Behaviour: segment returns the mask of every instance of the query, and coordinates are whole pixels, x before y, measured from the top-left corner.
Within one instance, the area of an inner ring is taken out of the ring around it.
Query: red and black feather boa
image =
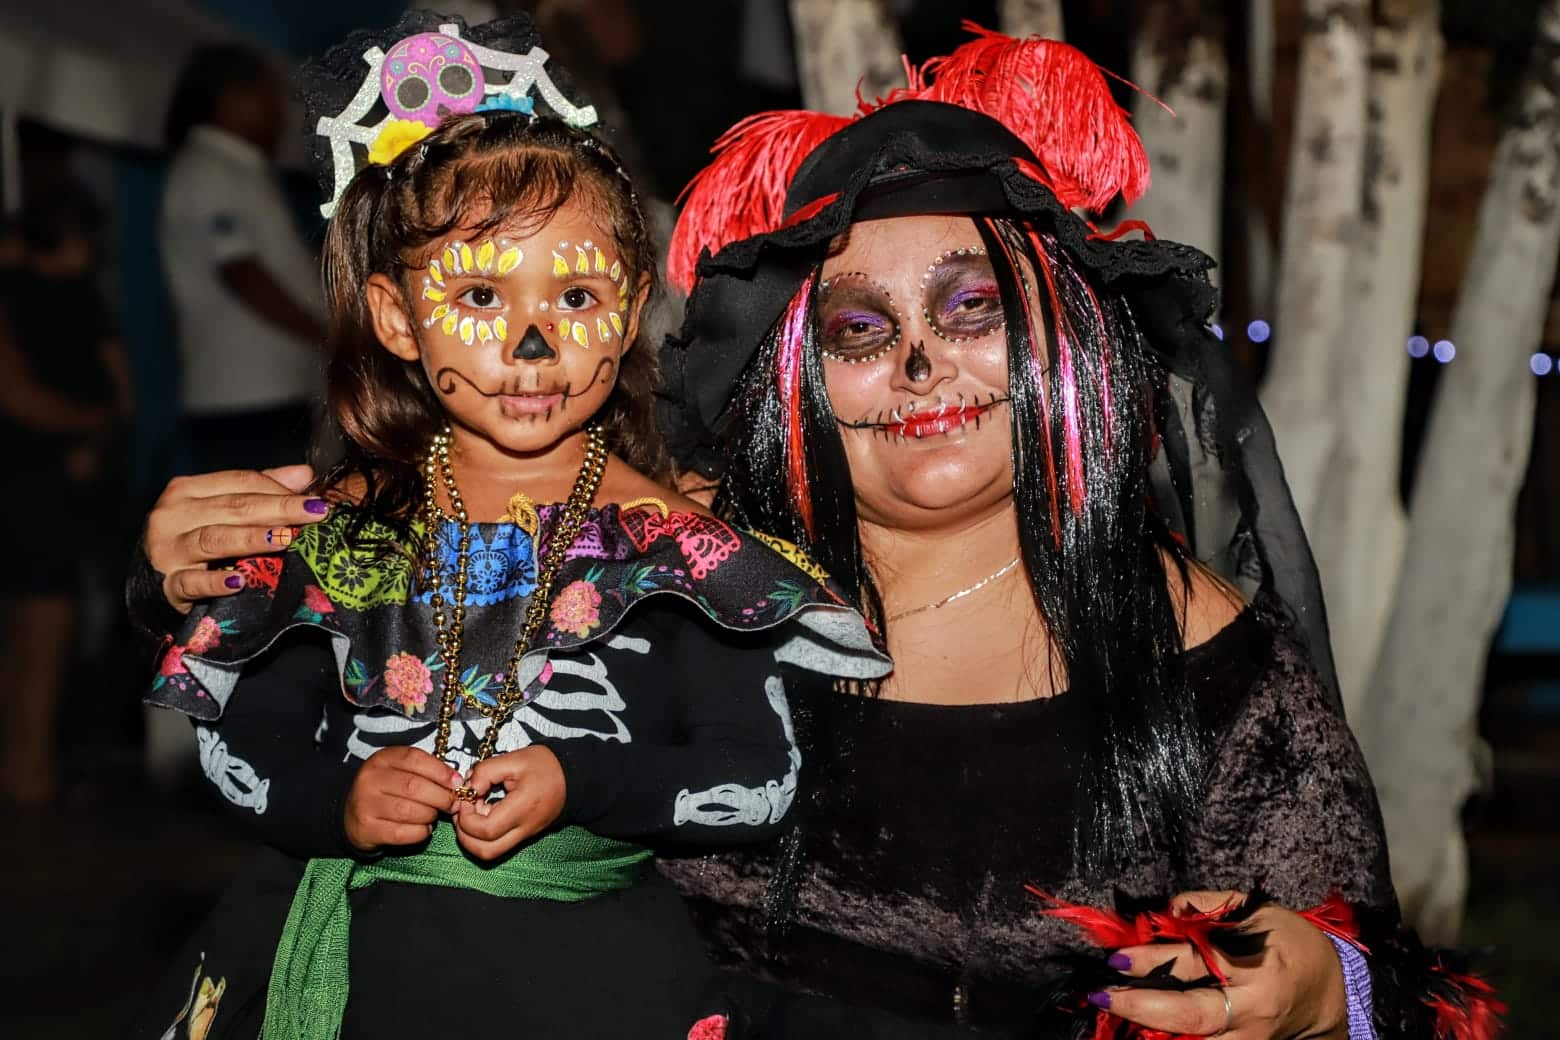
[[[1144,977],[1128,976],[1109,967],[1102,958],[1068,958],[1069,977],[1054,995],[1054,1008],[1072,1021],[1075,1038],[1093,1040],[1197,1040],[1193,1038],[1144,1028],[1087,1003],[1087,993],[1118,986],[1183,990],[1220,985],[1227,981],[1212,954],[1214,950],[1236,960],[1261,952],[1266,934],[1249,928],[1250,917],[1270,899],[1256,891],[1242,903],[1232,903],[1209,912],[1175,913],[1168,899],[1141,900],[1118,893],[1114,909],[1066,903],[1030,885],[1029,891],[1048,904],[1039,912],[1074,925],[1097,946],[1107,950],[1157,943],[1191,944],[1209,971],[1202,977],[1188,981],[1174,978],[1167,965]],[[1428,948],[1390,912],[1355,908],[1336,893],[1317,906],[1296,912],[1325,933],[1351,944],[1367,955],[1373,988],[1375,1030],[1379,1040],[1493,1040],[1501,1034],[1505,1007],[1488,982],[1473,972],[1460,952]]]

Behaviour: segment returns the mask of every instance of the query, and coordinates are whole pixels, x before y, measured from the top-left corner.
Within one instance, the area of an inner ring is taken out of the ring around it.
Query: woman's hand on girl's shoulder
[[[1348,1040],[1348,1013],[1343,971],[1335,946],[1323,932],[1297,914],[1272,903],[1256,911],[1250,919],[1250,930],[1265,933],[1264,949],[1254,957],[1233,961],[1216,952],[1218,966],[1230,980],[1223,988],[1206,987],[1179,992],[1121,987],[1090,995],[1090,1001],[1129,1021],[1167,1033],[1227,1038],[1231,1040],[1277,1040],[1291,1037]],[[1125,948],[1112,954],[1112,966],[1139,978],[1173,961],[1172,974],[1185,981],[1205,977],[1209,970],[1190,944],[1158,944]],[[1196,892],[1179,895],[1171,902],[1178,912],[1193,910],[1207,911],[1239,903],[1246,897],[1236,892]]]
[[[320,521],[329,511],[326,499],[307,493],[315,475],[306,464],[259,471],[228,471],[173,478],[161,494],[148,517],[142,546],[152,567],[163,576],[163,594],[171,606],[184,613],[197,601],[233,594],[244,586],[232,570],[210,569],[208,564],[278,551],[290,541],[292,528]]]

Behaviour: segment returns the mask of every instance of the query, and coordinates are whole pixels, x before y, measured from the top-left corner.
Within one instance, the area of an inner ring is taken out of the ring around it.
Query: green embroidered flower
[[[411,589],[412,555],[397,550],[395,532],[388,526],[371,521],[363,524],[355,542],[349,543],[346,533],[355,511],[349,506],[338,506],[320,523],[304,527],[290,548],[305,562],[329,602],[351,610],[362,610],[381,605],[403,605]]]
[[[332,584],[350,593],[361,589],[366,585],[369,578],[369,570],[350,555],[343,555],[335,558],[332,562],[330,576]]]

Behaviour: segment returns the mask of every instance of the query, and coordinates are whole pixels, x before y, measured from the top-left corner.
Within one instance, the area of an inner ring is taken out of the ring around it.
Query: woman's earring
[[[913,345],[905,363],[905,375],[913,383],[919,383],[928,379],[931,374],[931,364],[924,350],[924,340]]]

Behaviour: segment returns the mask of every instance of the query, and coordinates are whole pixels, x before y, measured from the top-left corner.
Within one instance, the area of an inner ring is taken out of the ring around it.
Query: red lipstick
[[[992,409],[993,405],[933,409],[925,412],[913,412],[885,425],[888,433],[904,438],[921,439],[951,432],[977,420]]]

